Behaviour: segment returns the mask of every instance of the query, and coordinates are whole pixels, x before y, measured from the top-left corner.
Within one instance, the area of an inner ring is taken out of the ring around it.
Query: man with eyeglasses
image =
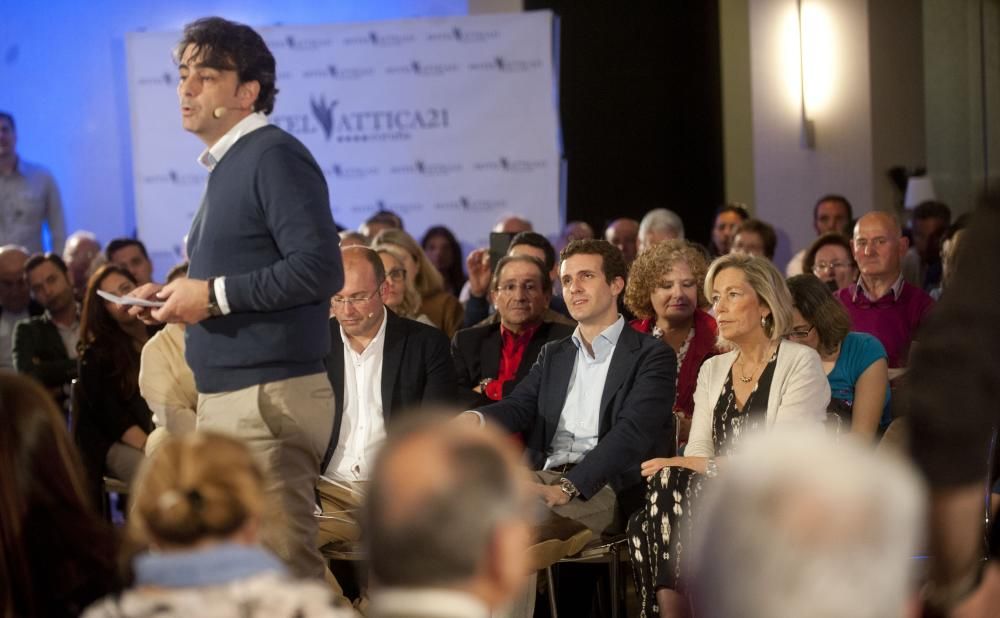
[[[902,235],[899,223],[892,214],[884,212],[872,212],[861,217],[855,226],[852,244],[854,256],[861,274],[858,282],[837,292],[838,299],[843,303],[851,317],[854,331],[870,333],[880,340],[887,352],[890,369],[906,368],[911,342],[920,325],[933,305],[933,300],[926,292],[904,281],[902,274],[902,260],[908,249],[908,241]]]
[[[551,296],[552,284],[544,265],[538,258],[527,255],[508,255],[500,260],[492,278],[491,289],[499,321],[461,330],[454,336],[451,349],[458,380],[460,399],[463,405],[473,408],[500,400],[507,394],[526,376],[533,365],[543,345],[551,341],[568,337],[573,333],[574,327],[545,318]]]
[[[382,260],[373,249],[351,245],[341,250],[345,276],[344,287],[331,298],[331,351],[326,359],[327,373],[335,394],[336,407],[333,431],[321,468],[324,472],[318,485],[322,511],[318,547],[341,541],[356,541],[361,537],[356,514],[366,491],[375,456],[386,436],[386,426],[394,417],[430,404],[453,404],[456,390],[455,374],[448,352],[449,340],[439,329],[408,319],[399,317],[385,306],[386,274]]]

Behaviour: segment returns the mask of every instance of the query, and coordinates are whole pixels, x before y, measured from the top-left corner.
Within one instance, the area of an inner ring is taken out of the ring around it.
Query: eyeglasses
[[[386,273],[387,277],[392,280],[398,282],[404,281],[406,277],[406,270],[402,268],[393,268]]]
[[[815,327],[811,326],[806,329],[794,329],[784,334],[783,337],[787,339],[795,339],[799,340],[807,338],[812,331]]]
[[[881,236],[870,239],[859,238],[853,239],[853,244],[856,251],[863,252],[870,244],[874,249],[878,249],[889,244],[890,239]]]
[[[511,282],[503,283],[496,288],[498,292],[502,292],[510,294],[516,293],[518,289],[523,289],[527,295],[533,295],[541,292],[541,286],[535,282],[529,281],[521,284]]]
[[[850,267],[850,263],[837,261],[829,262],[821,262],[823,261],[814,263],[813,272],[818,273],[830,270],[841,270]]]
[[[351,297],[344,298],[344,297],[335,296],[331,298],[331,306],[336,308],[338,305],[347,307],[347,305],[356,306],[369,301],[379,292],[377,290],[366,296],[358,295]]]

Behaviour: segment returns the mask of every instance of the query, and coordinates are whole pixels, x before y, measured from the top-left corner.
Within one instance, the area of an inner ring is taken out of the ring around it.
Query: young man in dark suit
[[[326,360],[327,373],[334,390],[337,407],[332,435],[322,466],[323,473],[318,486],[323,511],[334,515],[321,519],[319,546],[335,541],[357,541],[360,535],[355,514],[365,493],[374,458],[386,435],[386,426],[394,417],[428,404],[453,404],[456,391],[456,378],[448,351],[449,341],[439,329],[397,316],[384,306],[382,298],[386,276],[381,258],[368,247],[352,246],[342,250],[345,278],[344,286],[332,299],[331,350]]]
[[[506,256],[499,261],[491,283],[494,304],[499,316],[499,322],[464,329],[455,334],[452,343],[452,354],[458,379],[460,401],[467,407],[472,408],[498,401],[511,392],[529,372],[544,344],[573,335],[573,327],[544,319],[551,295],[551,281],[542,262],[530,255]]]

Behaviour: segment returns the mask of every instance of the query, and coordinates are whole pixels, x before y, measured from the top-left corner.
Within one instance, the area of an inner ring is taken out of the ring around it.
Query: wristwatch
[[[567,495],[569,499],[572,499],[580,494],[575,485],[567,478],[564,477],[559,479],[559,487],[561,491]]]
[[[208,288],[208,294],[209,298],[208,307],[209,317],[218,317],[224,314],[218,303],[214,283],[215,281],[215,277],[211,277],[207,280]]]
[[[494,380],[494,378],[482,378],[479,382],[480,389],[482,394],[486,395],[486,388],[488,384]]]

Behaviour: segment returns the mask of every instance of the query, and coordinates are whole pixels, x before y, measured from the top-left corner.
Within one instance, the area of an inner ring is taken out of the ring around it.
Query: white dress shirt
[[[266,115],[262,112],[255,112],[242,119],[235,125],[214,144],[202,152],[197,161],[211,173],[232,146],[242,137],[269,124]],[[225,277],[219,277],[214,280],[214,288],[218,305],[224,315],[231,312],[225,290]]]
[[[589,353],[581,337],[578,325],[571,338],[578,350],[570,379],[566,398],[552,442],[552,453],[545,462],[544,469],[549,469],[563,465],[579,463],[598,443],[602,395],[614,351],[625,323],[620,315],[618,320],[598,335],[591,344],[594,354]]]
[[[355,482],[368,480],[376,454],[386,436],[381,393],[383,356],[387,318],[384,306],[382,322],[375,337],[360,354],[354,351],[342,326],[340,330],[344,351],[344,384],[342,422],[337,445],[324,475],[335,480]]]

